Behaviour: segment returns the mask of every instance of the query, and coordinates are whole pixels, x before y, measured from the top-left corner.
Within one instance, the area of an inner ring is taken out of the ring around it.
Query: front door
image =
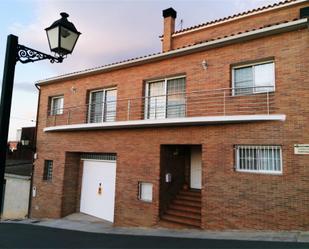
[[[190,176],[190,188],[197,189],[201,189],[202,187],[202,157],[201,148],[199,147],[195,147],[195,146],[191,148],[191,157]]]
[[[80,212],[84,213],[103,219],[113,222],[114,220],[115,191],[116,167],[116,161],[98,161],[84,160],[83,174],[82,181],[81,197],[80,208]]]

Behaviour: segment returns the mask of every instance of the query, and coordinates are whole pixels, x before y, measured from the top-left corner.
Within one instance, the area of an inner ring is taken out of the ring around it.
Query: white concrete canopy
[[[196,125],[224,124],[229,123],[244,123],[262,121],[284,121],[287,117],[283,114],[271,114],[267,115],[243,115],[221,116],[190,117],[178,118],[156,119],[135,120],[129,121],[104,122],[100,123],[87,123],[79,124],[63,125],[47,127],[43,129],[44,132],[61,131],[87,130],[104,129],[134,128],[151,127],[177,126]]]

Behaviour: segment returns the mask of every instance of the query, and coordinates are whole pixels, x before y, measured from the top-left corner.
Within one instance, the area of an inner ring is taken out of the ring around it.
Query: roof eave
[[[298,20],[280,24],[251,31],[246,32],[239,34],[227,37],[190,46],[158,54],[152,55],[148,57],[144,57],[131,60],[112,65],[104,66],[100,68],[93,69],[68,75],[54,77],[49,79],[43,80],[36,82],[36,85],[43,85],[70,79],[74,79],[83,76],[87,76],[101,73],[130,67],[166,59],[180,56],[197,52],[224,46],[236,43],[241,42],[247,41],[259,38],[291,31],[301,29],[308,27],[308,18],[304,18]]]

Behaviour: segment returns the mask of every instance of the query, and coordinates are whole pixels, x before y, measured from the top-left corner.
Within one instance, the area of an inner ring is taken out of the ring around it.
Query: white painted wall
[[[2,218],[5,219],[21,219],[26,217],[28,213],[29,198],[30,186],[30,177],[21,176],[9,174],[5,174],[6,183],[5,190],[5,195],[3,211]]]

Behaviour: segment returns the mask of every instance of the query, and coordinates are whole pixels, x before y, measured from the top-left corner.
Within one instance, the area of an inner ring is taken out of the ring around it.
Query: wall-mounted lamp
[[[21,142],[22,145],[24,146],[28,146],[30,144],[30,140],[26,139],[22,139]]]
[[[74,94],[75,94],[77,90],[73,85],[71,88],[71,92]]]
[[[206,60],[203,60],[201,64],[202,64],[203,69],[206,70],[208,68],[208,64]]]

